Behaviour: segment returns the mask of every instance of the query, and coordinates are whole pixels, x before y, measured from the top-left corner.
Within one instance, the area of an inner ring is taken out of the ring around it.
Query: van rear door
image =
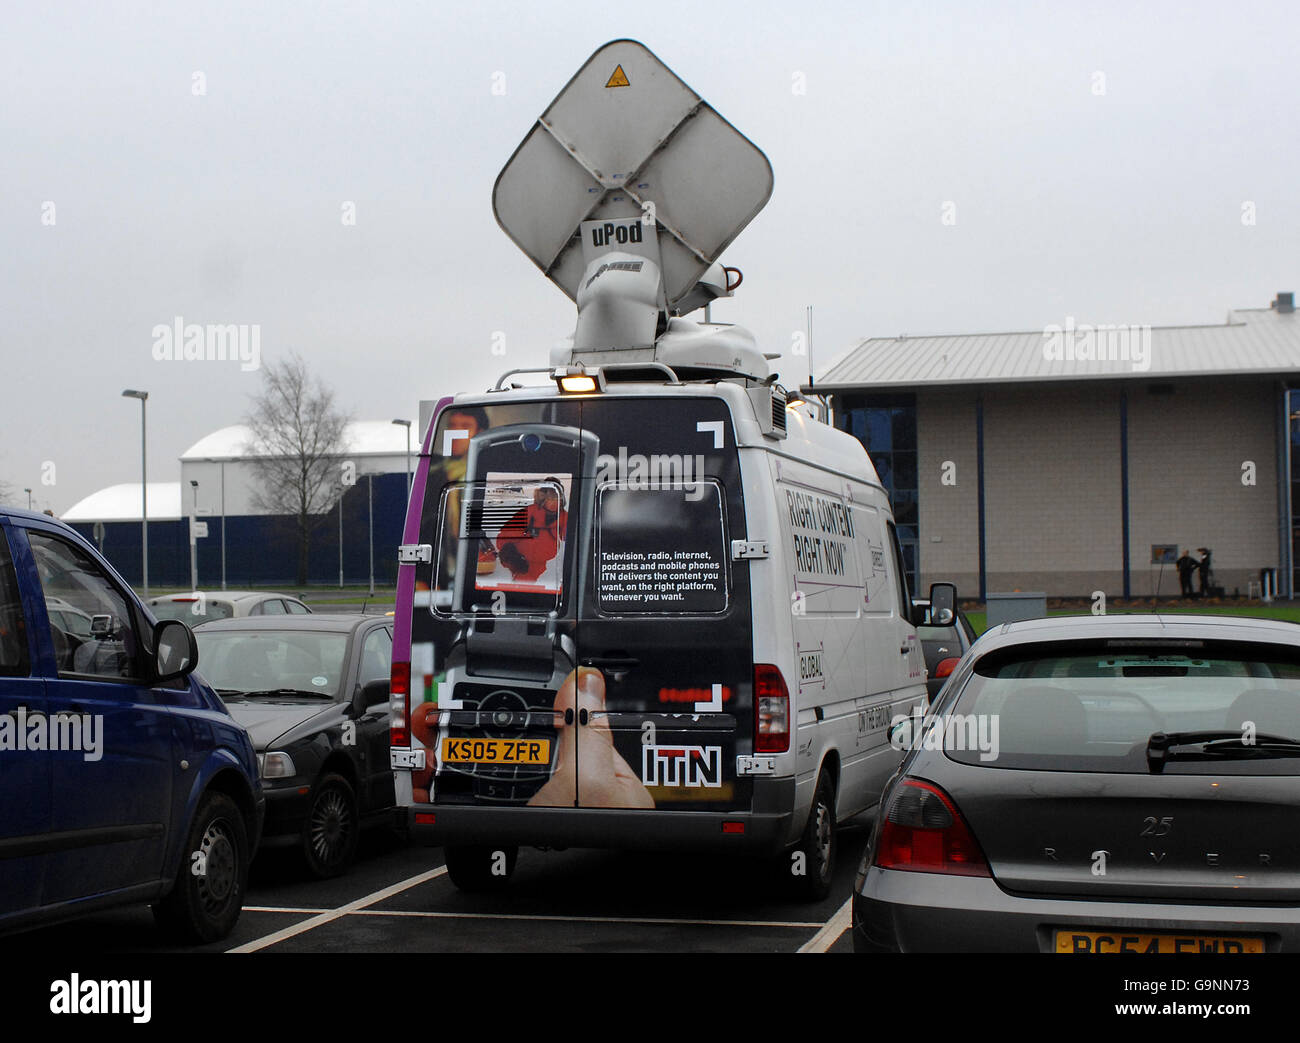
[[[578,403],[554,401],[503,408],[451,407],[442,413],[432,441],[421,523],[421,542],[431,545],[432,559],[425,567],[427,593],[418,589],[412,617],[412,732],[425,748],[425,765],[412,780],[419,803],[574,806],[573,785],[560,794],[561,781],[540,792],[556,773],[564,715],[554,698],[576,666],[575,636],[576,569],[589,532],[568,524],[569,515],[589,513],[583,467],[590,471],[595,455],[584,443]]]
[[[748,563],[731,561],[731,541],[746,539],[745,510],[733,424],[725,402],[716,398],[637,398],[609,395],[583,400],[582,427],[599,448],[591,497],[593,539],[581,587],[577,636],[581,686],[577,694],[578,802],[579,806],[716,811],[747,810],[751,804],[751,779],[737,776],[737,757],[753,753],[752,642]]]

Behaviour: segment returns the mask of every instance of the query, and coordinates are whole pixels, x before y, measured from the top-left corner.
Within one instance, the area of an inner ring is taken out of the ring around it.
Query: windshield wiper
[[[248,697],[271,696],[300,696],[333,701],[333,695],[318,690],[312,691],[288,688],[269,690],[248,691],[244,693]]]
[[[1161,773],[1169,759],[1203,759],[1217,757],[1239,756],[1246,758],[1260,756],[1300,756],[1300,740],[1288,737],[1262,733],[1256,734],[1251,742],[1247,742],[1241,731],[1208,730],[1204,731],[1173,733],[1155,732],[1149,738],[1146,750],[1147,763],[1150,773]],[[1199,751],[1178,752],[1177,747],[1200,746]]]

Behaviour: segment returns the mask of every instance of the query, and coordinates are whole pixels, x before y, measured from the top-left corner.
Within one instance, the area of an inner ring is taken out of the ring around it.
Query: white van
[[[538,123],[548,141],[570,125],[585,127],[592,143],[553,156],[531,133],[497,181],[496,206],[502,225],[580,306],[575,338],[543,370],[509,372],[491,391],[443,400],[425,435],[401,549],[391,691],[397,796],[415,840],[444,845],[451,879],[466,890],[499,886],[510,876],[519,845],[717,849],[787,856],[790,879],[807,897],[824,897],[830,885],[837,822],[873,806],[899,759],[887,734],[892,718],[926,702],[924,662],[888,499],[860,442],[818,420],[816,408],[783,390],[751,335],[739,327],[690,322],[681,315],[738,285],[712,259],[764,203],[772,185],[765,157],[701,101],[640,44],[620,40],[597,51]],[[557,212],[575,192],[554,162],[633,170],[572,211],[579,223],[539,234],[537,213],[512,210],[522,162],[545,170]],[[599,93],[621,78],[631,92],[642,82],[686,112],[687,131],[660,128],[648,157],[596,154],[638,99]],[[724,199],[683,207],[656,172],[690,165],[691,155],[674,146],[727,157]],[[648,209],[633,186],[664,191]]]

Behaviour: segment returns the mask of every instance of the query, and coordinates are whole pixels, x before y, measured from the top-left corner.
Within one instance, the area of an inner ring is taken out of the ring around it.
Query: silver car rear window
[[[1048,653],[1006,649],[983,657],[944,719],[946,755],[959,762],[1004,768],[1132,773],[1149,773],[1152,736],[1209,733],[1178,747],[1180,754],[1161,766],[1167,774],[1300,774],[1300,755],[1265,755],[1269,737],[1300,741],[1300,657],[1282,645],[1198,642],[1149,645],[1116,642],[1083,647],[1055,646]],[[1211,734],[1221,741],[1206,749]]]

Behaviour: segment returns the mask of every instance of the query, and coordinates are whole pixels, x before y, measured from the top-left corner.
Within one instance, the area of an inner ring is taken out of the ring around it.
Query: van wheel
[[[518,851],[518,846],[447,846],[444,851],[448,873],[454,885],[460,890],[470,892],[484,892],[504,889],[515,867]]]
[[[328,774],[318,781],[312,790],[302,834],[302,848],[309,872],[320,880],[341,875],[352,862],[359,838],[359,822],[356,798],[352,787],[342,775]]]
[[[153,906],[154,920],[164,932],[178,939],[199,943],[213,942],[227,936],[239,918],[247,880],[250,856],[243,817],[231,797],[210,791],[201,800],[189,832],[175,884],[168,896]]]
[[[835,791],[829,772],[823,769],[819,777],[807,824],[799,842],[791,854],[788,870],[794,897],[802,901],[821,901],[829,895],[833,875],[837,840],[835,817]]]

